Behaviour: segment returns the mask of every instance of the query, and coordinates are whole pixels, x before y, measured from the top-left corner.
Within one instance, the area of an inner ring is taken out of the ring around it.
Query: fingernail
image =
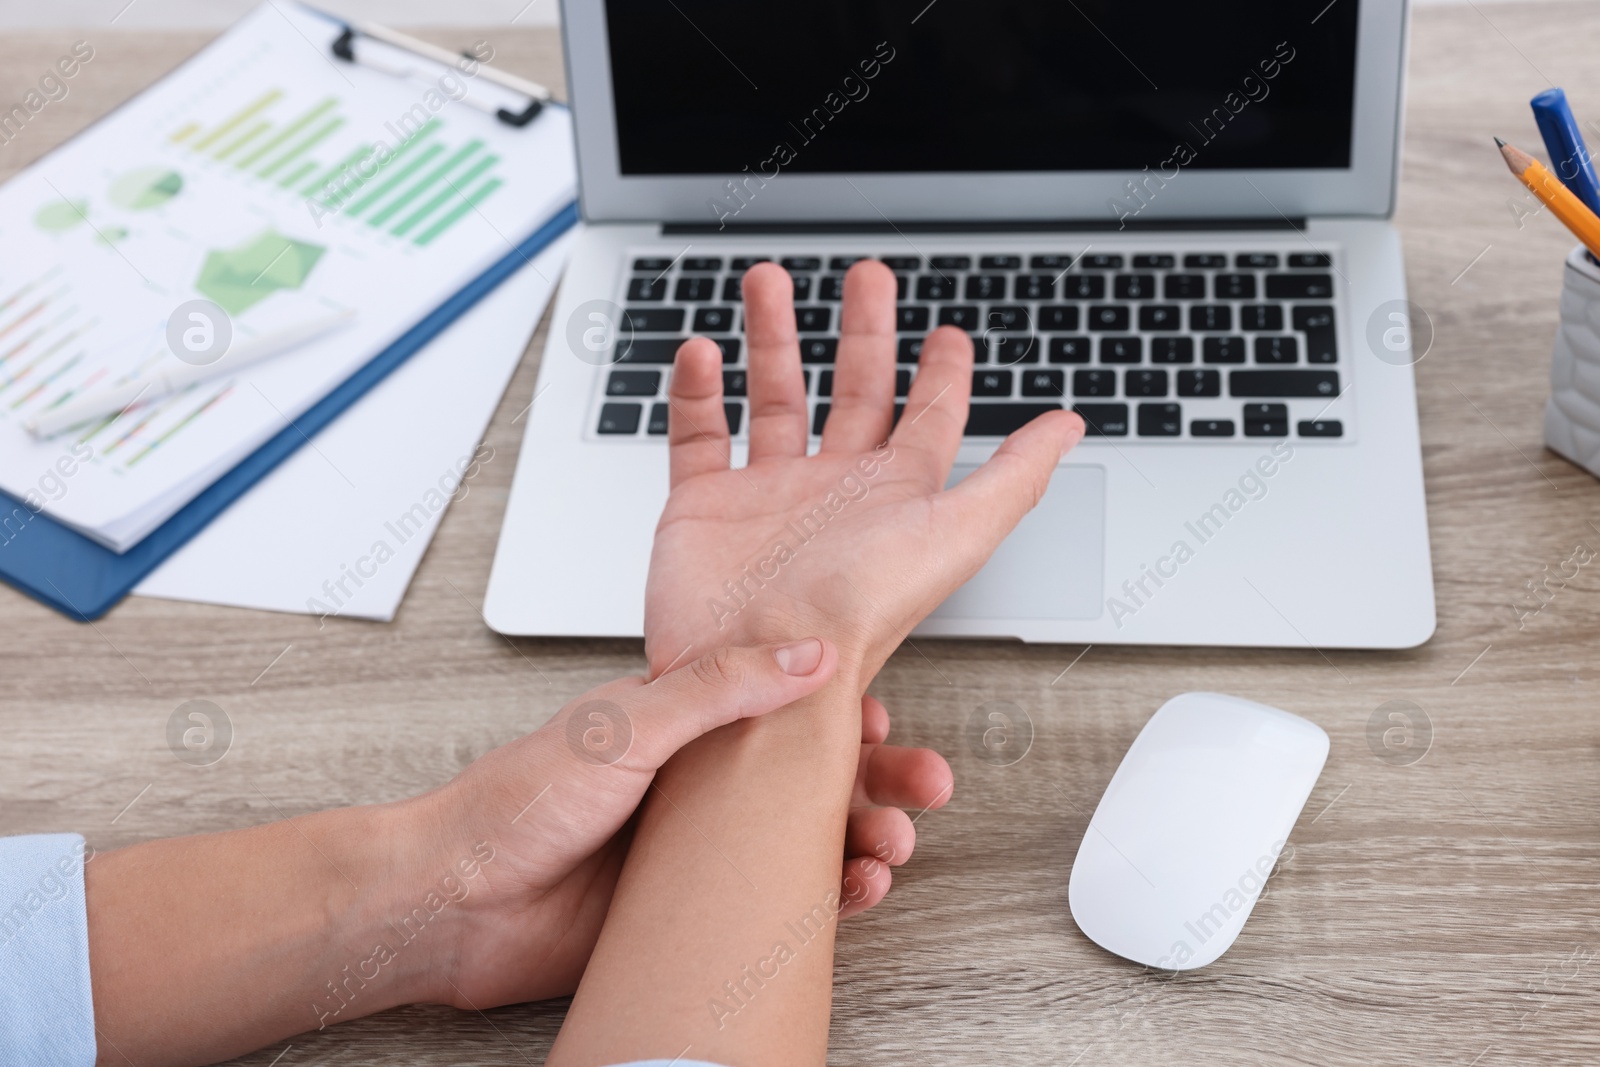
[[[823,646],[820,640],[813,638],[778,648],[774,653],[777,664],[784,673],[793,676],[805,676],[814,672],[822,660]]]

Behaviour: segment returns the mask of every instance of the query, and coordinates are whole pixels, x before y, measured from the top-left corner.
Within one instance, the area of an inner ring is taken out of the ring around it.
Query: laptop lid
[[[1403,0],[1239,0],[1224,4],[1082,0],[630,0],[562,0],[567,67],[575,115],[583,210],[592,221],[637,221],[730,226],[783,223],[1074,221],[1119,228],[1197,219],[1278,219],[1338,215],[1388,216],[1395,196],[1407,5]]]

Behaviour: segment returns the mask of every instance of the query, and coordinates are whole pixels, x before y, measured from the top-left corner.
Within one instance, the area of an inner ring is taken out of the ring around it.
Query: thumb
[[[833,644],[815,637],[782,645],[719,648],[646,684],[619,694],[613,702],[621,712],[620,724],[632,734],[626,758],[629,766],[645,770],[657,769],[682,747],[707,732],[740,719],[762,716],[816,692],[833,677],[839,661]]]

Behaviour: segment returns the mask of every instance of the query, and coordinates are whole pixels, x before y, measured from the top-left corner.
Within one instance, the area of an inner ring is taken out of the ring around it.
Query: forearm
[[[817,695],[765,718],[719,729],[680,751],[661,771],[645,807],[602,934],[548,1063],[574,1067],[652,1057],[702,1059],[731,1064],[820,1064],[825,1059],[835,928],[839,908],[842,844],[861,736],[858,682],[842,675]]]
[[[330,811],[238,831],[144,843],[98,856],[85,869],[91,972],[100,1064],[211,1063],[298,1033],[430,996],[427,977],[443,962],[436,957],[448,941],[434,913],[423,907],[428,922],[411,921],[417,935],[406,942],[407,888],[420,904],[427,893],[416,835],[402,831],[403,804]]]

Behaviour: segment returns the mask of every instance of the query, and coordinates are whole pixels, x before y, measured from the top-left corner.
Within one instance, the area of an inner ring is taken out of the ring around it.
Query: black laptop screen
[[[606,0],[621,171],[630,175],[759,173],[1068,171],[1263,168],[1344,168],[1350,165],[1358,0],[1234,0],[1228,3],[1086,0]]]

